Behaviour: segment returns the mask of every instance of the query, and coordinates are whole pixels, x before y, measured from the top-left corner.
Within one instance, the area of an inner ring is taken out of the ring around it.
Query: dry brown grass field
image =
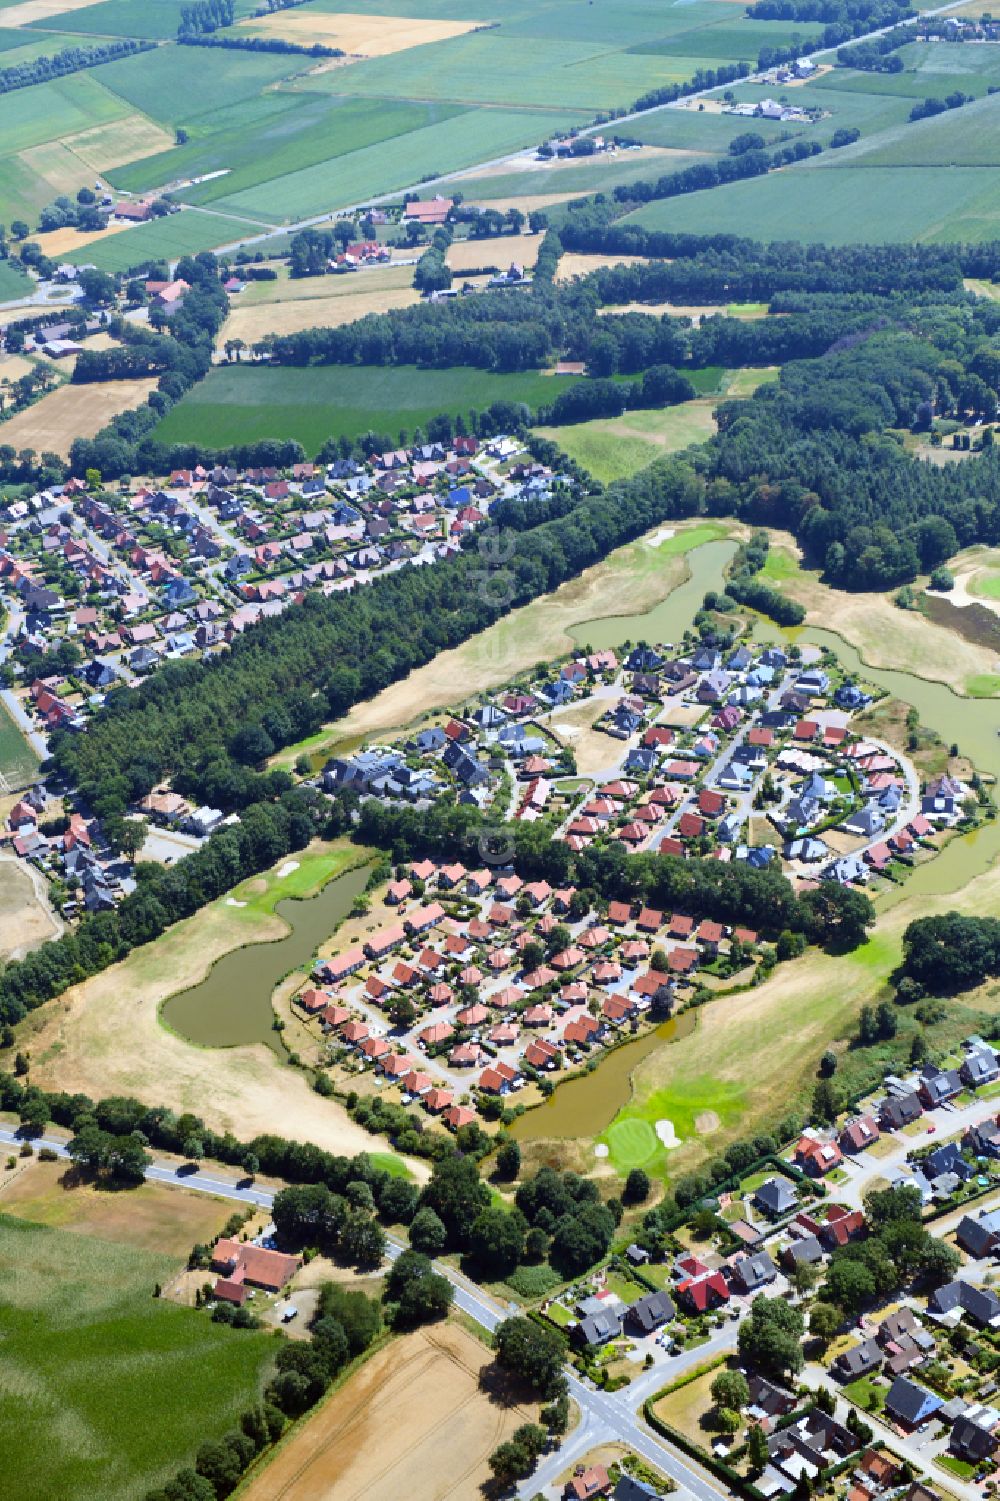
[[[489,265],[505,267],[514,262],[526,268],[534,266],[541,242],[541,235],[521,234],[486,240],[471,239],[454,241],[447,251],[447,263],[455,274]]]
[[[450,1323],[403,1336],[375,1354],[280,1447],[274,1459],[240,1492],[241,1501],[376,1501],[462,1501],[477,1496],[490,1475],[487,1456],[523,1422],[537,1420],[535,1407],[504,1404],[479,1387],[480,1370],[491,1362],[487,1352],[472,1335]]]
[[[125,1189],[99,1187],[78,1177],[75,1169],[62,1162],[42,1162],[35,1158],[22,1160],[0,1186],[0,1211],[49,1227],[76,1232],[178,1258],[186,1258],[193,1243],[209,1241],[219,1234],[233,1207],[224,1199],[159,1183],[148,1183]]]

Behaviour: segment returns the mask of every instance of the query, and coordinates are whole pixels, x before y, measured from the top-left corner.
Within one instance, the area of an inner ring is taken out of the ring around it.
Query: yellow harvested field
[[[7,382],[13,382],[34,369],[34,362],[26,357],[18,354],[0,353],[0,384]],[[21,316],[25,310],[20,309]]]
[[[556,277],[556,282],[562,282],[587,275],[597,270],[620,265],[646,264],[648,257],[633,255],[626,255],[567,253],[561,257]]]
[[[95,5],[99,0],[23,0],[23,3],[14,5],[3,11],[3,27],[23,27]]]
[[[382,313],[412,305],[420,300],[419,293],[409,286],[376,290],[374,279],[364,284],[372,290],[362,290],[357,285],[357,279],[352,279],[351,295],[309,296],[301,299],[270,303],[244,304],[236,302],[219,335],[218,348],[232,339],[242,339],[245,344],[253,344],[269,334],[289,335],[311,327],[336,326],[353,321],[371,313]]]
[[[67,458],[74,437],[91,438],[118,413],[141,404],[157,384],[153,377],[79,385],[65,384],[43,397],[39,402],[19,413],[3,425],[3,440],[17,449],[31,448],[40,453],[48,451]]]
[[[44,254],[51,257],[62,257],[96,241],[127,230],[134,226],[123,223],[112,223],[106,229],[99,231],[82,231],[72,227],[66,227],[44,233],[33,234],[32,239],[38,243]]]
[[[573,752],[578,773],[584,776],[602,772],[609,768],[620,753],[617,748],[619,744],[602,731],[593,728],[593,723],[610,707],[607,700],[590,701],[568,707],[564,712],[547,716],[544,721],[559,741]]]
[[[490,1478],[488,1455],[524,1422],[537,1421],[537,1409],[480,1388],[480,1372],[491,1363],[487,1352],[472,1335],[449,1323],[405,1335],[378,1352],[298,1427],[272,1460],[241,1492],[244,1501],[395,1501],[403,1493],[409,1501],[464,1501],[479,1495]]]
[[[92,170],[74,156],[63,141],[49,141],[22,151],[17,158],[33,177],[37,177],[47,183],[57,197],[61,194],[74,195],[79,188],[90,181],[93,175]]]
[[[95,126],[66,138],[65,145],[87,166],[97,172],[105,172],[168,149],[174,144],[174,136],[143,115],[136,113],[122,119]]]
[[[466,34],[482,25],[482,21],[458,21],[419,19],[392,15],[282,11],[271,15],[241,22],[240,27],[260,36],[285,40],[306,46],[316,43],[340,48],[348,55],[370,57],[387,55]]]
[[[453,272],[458,273],[494,264],[503,269],[513,263],[526,267],[534,266],[542,239],[541,235],[521,234],[486,240],[472,239],[454,241],[448,249],[446,260]]]

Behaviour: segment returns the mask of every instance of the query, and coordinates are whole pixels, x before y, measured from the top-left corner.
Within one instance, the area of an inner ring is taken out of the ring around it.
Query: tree
[[[565,1359],[565,1344],[556,1331],[544,1328],[523,1316],[513,1316],[498,1326],[494,1336],[494,1344],[499,1364],[544,1397],[558,1396],[562,1388],[562,1371]]]
[[[143,819],[126,819],[119,841],[121,848],[127,859],[133,862],[145,844],[149,831],[149,823]]]
[[[481,1210],[488,1207],[490,1200],[489,1191],[479,1176],[475,1159],[453,1155],[439,1160],[435,1165],[432,1175],[421,1196],[421,1204],[432,1208],[445,1226],[451,1245],[464,1246],[471,1228]]]
[[[527,1449],[512,1438],[498,1445],[489,1458],[489,1464],[496,1480],[505,1486],[519,1480],[525,1479],[533,1472],[535,1460]]]
[[[846,951],[854,948],[866,940],[868,928],[875,922],[875,910],[869,898],[862,892],[831,881],[823,881],[815,888],[803,893],[801,900],[808,913],[810,934],[814,942],[838,951]]]
[[[473,1224],[468,1241],[469,1253],[490,1279],[503,1278],[515,1269],[523,1257],[526,1225],[523,1215],[517,1210],[512,1212],[499,1207],[489,1207],[481,1212]]]
[[[744,1375],[739,1370],[723,1370],[713,1381],[710,1388],[713,1401],[717,1407],[731,1408],[739,1411],[749,1403],[750,1396],[748,1384]]]
[[[826,1295],[849,1314],[856,1314],[875,1298],[878,1288],[875,1275],[871,1268],[860,1260],[846,1256],[832,1261],[827,1275],[826,1286]]]
[[[801,1297],[814,1289],[818,1281],[818,1273],[816,1268],[812,1263],[802,1262],[795,1266],[792,1276],[792,1280],[796,1290]]]
[[[955,1248],[939,1238],[928,1234],[920,1256],[920,1269],[923,1275],[931,1285],[938,1286],[952,1279],[956,1274],[960,1264],[960,1257]]]
[[[414,1250],[429,1256],[436,1256],[444,1249],[447,1239],[447,1233],[444,1225],[438,1215],[430,1208],[425,1206],[416,1213],[409,1227],[409,1241]]]
[[[753,1473],[761,1473],[769,1462],[769,1453],[767,1437],[760,1423],[752,1423],[747,1432],[748,1456],[750,1465]]]
[[[840,1310],[830,1303],[818,1301],[812,1305],[809,1315],[809,1332],[825,1346],[833,1339],[843,1320]]]
[[[832,1049],[828,1049],[823,1054],[820,1061],[820,1071],[823,1077],[830,1078],[836,1071],[838,1064],[837,1054]]]
[[[800,1310],[778,1298],[769,1298],[759,1295],[751,1305],[750,1316],[743,1321],[738,1332],[738,1348],[745,1361],[757,1367],[767,1375],[779,1378],[796,1373],[803,1365],[802,1339],[804,1320]]]
[[[385,1232],[371,1214],[361,1209],[349,1211],[341,1232],[341,1245],[345,1255],[360,1267],[378,1267],[384,1258],[386,1243]]]
[[[821,1078],[814,1088],[812,1104],[812,1115],[815,1120],[822,1123],[830,1123],[835,1121],[841,1107],[841,1100],[840,1093],[831,1078]]]
[[[242,1166],[247,1178],[253,1181],[260,1169],[260,1162],[258,1157],[251,1150],[244,1154],[242,1161]]]
[[[500,1181],[511,1182],[517,1178],[521,1164],[521,1150],[516,1140],[508,1138],[501,1143],[496,1156],[496,1176]]]
[[[641,1167],[634,1167],[628,1173],[622,1197],[623,1203],[630,1206],[644,1202],[648,1198],[651,1187],[649,1177]]]

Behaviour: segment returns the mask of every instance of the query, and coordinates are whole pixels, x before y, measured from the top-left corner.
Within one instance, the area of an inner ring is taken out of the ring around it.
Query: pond
[[[291,972],[303,966],[349,912],[367,884],[369,871],[364,865],[330,880],[318,894],[306,899],[287,898],[276,903],[275,912],[290,928],[288,935],[275,941],[249,944],[220,958],[201,982],[166,999],[159,1014],[164,1024],[198,1046],[222,1047],[265,1042],[283,1061],[286,1055],[280,1033],[273,1029],[272,995],[277,984]]]
[[[721,589],[724,570],[738,549],[735,542],[727,540],[704,543],[687,554],[689,577],[655,606],[644,614],[603,617],[573,626],[568,633],[579,646],[589,645],[594,650],[616,649],[625,641],[678,642],[689,627],[708,589]]]
[[[511,1128],[511,1135],[520,1140],[574,1138],[597,1135],[610,1126],[618,1112],[631,1096],[631,1075],[638,1064],[651,1052],[690,1034],[696,1025],[696,1011],[690,1010],[664,1022],[635,1041],[624,1043],[602,1060],[594,1071],[566,1081],[541,1105],[518,1118]]]

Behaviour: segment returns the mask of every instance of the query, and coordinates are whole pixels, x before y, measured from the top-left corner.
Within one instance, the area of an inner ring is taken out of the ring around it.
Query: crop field
[[[265,226],[252,220],[219,215],[207,210],[188,209],[169,216],[140,224],[123,233],[102,237],[66,255],[65,259],[71,263],[95,265],[100,269],[112,272],[126,269],[148,259],[176,259],[182,255],[216,247],[263,230]]]
[[[992,45],[960,45],[943,42],[911,43],[897,52],[904,65],[902,73],[886,74],[835,70],[809,86],[821,94],[825,87],[858,91],[863,93],[897,95],[913,98],[947,94],[957,87],[983,97],[988,86],[1000,83],[1000,48]]]
[[[419,295],[412,286],[412,274],[409,267],[346,278],[325,278],[323,291],[298,298],[290,297],[275,302],[253,303],[236,302],[220,333],[217,346],[222,347],[230,339],[241,339],[249,346],[269,334],[288,335],[308,328],[336,326],[353,321],[371,313],[380,313],[412,305],[419,301]]]
[[[473,31],[480,22],[445,19],[436,20],[362,13],[332,12],[310,8],[291,12],[285,11],[243,21],[240,28],[256,36],[285,40],[301,46],[310,46],[317,43],[336,48],[351,56],[385,56]]]
[[[914,122],[910,122],[882,131],[870,142],[864,140],[844,149],[836,162],[837,167],[926,167],[931,168],[1000,166],[1000,102],[991,96],[945,114]]]
[[[47,451],[67,456],[73,437],[92,437],[117,413],[142,403],[157,383],[152,377],[78,385],[64,384],[0,425],[2,440],[18,449],[31,448],[40,453]]]
[[[394,437],[402,428],[410,432],[439,412],[465,413],[499,400],[523,401],[534,407],[552,400],[565,385],[536,372],[501,374],[459,367],[443,370],[396,367],[332,366],[302,368],[234,367],[218,366],[174,407],[155,431],[162,442],[195,442],[220,447],[262,437],[297,439],[313,455],[329,437],[358,436],[372,429]]]
[[[630,219],[648,227],[700,233],[728,231],[763,239],[789,239],[836,244],[859,242],[989,240],[1000,234],[1000,169],[987,167],[954,168],[864,167],[857,165],[823,170],[816,166],[793,168],[764,178],[643,206]]]
[[[148,1488],[164,1482],[201,1443],[228,1430],[257,1395],[274,1345],[269,1335],[229,1330],[192,1311],[153,1297],[153,1288],[180,1269],[176,1259],[0,1214],[0,1379],[7,1399],[0,1409],[5,1492],[24,1501],[82,1501],[99,1494],[103,1501],[138,1501]]]
[[[438,109],[436,119],[396,137],[285,174],[245,191],[225,194],[214,202],[219,210],[277,223],[315,213],[318,207],[335,208],[360,204],[374,196],[401,190],[429,173],[437,175],[461,169],[490,156],[515,151],[570,123],[567,115],[534,110],[486,109],[457,112]]]
[[[339,100],[320,95],[271,94],[247,100],[199,119],[186,145],[164,151],[148,160],[137,162],[110,177],[114,185],[128,191],[142,191],[168,181],[223,171],[224,175],[184,190],[184,202],[203,204],[239,193],[333,158],[337,158],[459,113],[449,106],[416,104],[402,101]]]
[[[122,99],[159,122],[173,125],[196,117],[202,113],[223,111],[311,64],[310,59],[292,54],[269,54],[169,46],[104,64],[89,75]]]
[[[535,1420],[536,1407],[491,1395],[478,1378],[491,1359],[477,1339],[452,1323],[405,1335],[365,1362],[338,1392],[307,1418],[242,1494],[244,1501],[313,1501],[327,1496],[364,1497],[369,1501],[395,1501],[402,1492],[412,1501],[453,1501],[478,1495],[489,1479],[488,1454],[523,1422]]]
[[[707,28],[635,46],[632,51],[639,54],[670,53],[682,56],[690,53],[719,60],[746,60],[755,63],[762,47],[786,47],[796,40],[801,43],[804,49],[817,44],[821,34],[821,27],[806,25],[795,26],[789,23],[769,21],[753,21],[745,17],[734,7],[732,23],[722,22]]]
[[[16,725],[5,705],[0,705],[0,771],[12,789],[23,789],[37,779],[38,759]],[[8,425],[0,425],[0,441],[9,441],[5,436]]]
[[[86,33],[98,36],[125,36],[157,40],[173,39],[177,32],[184,0],[97,0],[97,2],[58,17],[60,27],[67,31],[85,34],[76,38],[77,44],[86,42]],[[237,7],[238,12],[246,7],[242,4]]]

